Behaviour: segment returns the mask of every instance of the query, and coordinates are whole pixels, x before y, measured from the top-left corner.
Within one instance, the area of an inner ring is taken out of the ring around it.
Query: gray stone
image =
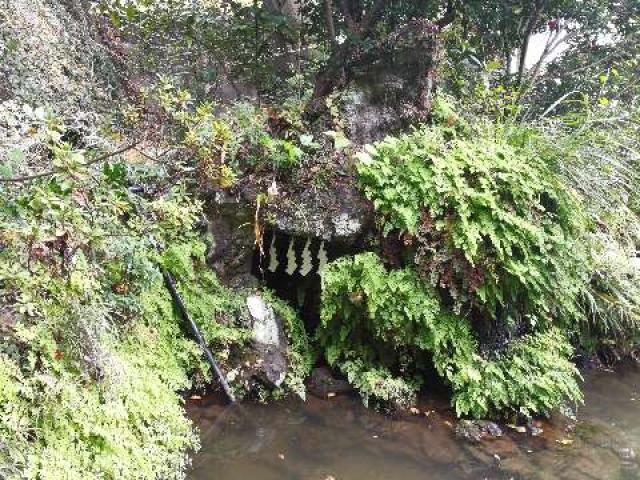
[[[240,198],[224,192],[216,192],[209,197],[206,210],[212,241],[207,256],[208,262],[227,285],[244,287],[251,286],[255,282],[255,278],[251,278],[252,260],[255,242],[253,229],[254,211],[250,203]]]
[[[325,399],[331,397],[332,395],[347,394],[354,391],[353,387],[345,380],[335,378],[327,367],[317,367],[319,368],[314,368],[307,383],[307,389],[314,396]]]
[[[255,366],[257,375],[269,383],[277,387],[281,386],[288,372],[287,351],[288,347],[282,321],[276,314],[272,307],[259,295],[252,295],[247,298],[246,302],[252,322],[252,348],[256,357]]]
[[[531,426],[530,428],[530,432],[532,436],[536,437],[541,435],[545,432],[544,431],[542,428],[535,426]]]
[[[456,426],[456,437],[472,442],[478,442],[485,439],[495,439],[503,436],[503,433],[500,427],[494,422],[483,420],[460,420]]]
[[[621,448],[618,450],[618,454],[621,459],[628,462],[635,462],[636,460],[636,454],[634,449],[633,448],[625,447],[626,448]]]
[[[272,218],[272,226],[275,230],[293,236],[311,238],[320,238],[326,241],[339,241],[345,243],[352,243],[367,232],[373,222],[373,210],[357,187],[349,181],[337,182],[327,189],[323,190],[310,189],[300,192],[292,193],[268,206],[267,214]]]

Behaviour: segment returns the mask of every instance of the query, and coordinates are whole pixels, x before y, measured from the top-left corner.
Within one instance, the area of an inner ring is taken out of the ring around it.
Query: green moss
[[[151,200],[128,191],[129,183],[160,182],[153,165],[146,166],[144,179],[130,179],[136,172],[121,163],[88,172],[82,165],[84,152],[70,150],[70,146],[54,145],[54,162],[70,170],[17,187],[8,184],[0,186],[0,327],[3,337],[0,347],[0,461],[3,478],[74,479],[88,478],[131,479],[183,478],[188,462],[188,452],[197,448],[198,440],[183,410],[180,392],[191,388],[190,373],[205,368],[198,347],[183,334],[158,266],[158,245],[172,251],[178,237],[189,243],[197,237],[193,227],[201,207],[178,186],[164,189],[164,197]],[[60,122],[48,115],[46,123],[35,123],[36,128],[46,128],[42,138],[59,138],[65,129]],[[15,165],[19,172],[25,165]]]

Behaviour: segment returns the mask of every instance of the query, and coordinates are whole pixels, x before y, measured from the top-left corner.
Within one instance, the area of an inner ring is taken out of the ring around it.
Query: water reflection
[[[201,432],[203,448],[194,460],[190,479],[235,480],[415,480],[448,479],[640,479],[639,457],[640,452],[640,367],[628,366],[615,373],[595,371],[585,373],[586,405],[580,409],[575,429],[559,416],[541,423],[542,432],[538,437],[506,428],[503,438],[472,444],[455,437],[453,417],[446,405],[434,401],[420,405],[421,411],[429,413],[393,420],[363,408],[357,399],[341,397],[326,401],[310,397],[306,403],[290,400],[273,405],[248,405],[227,408],[200,402],[189,405],[189,410]]]

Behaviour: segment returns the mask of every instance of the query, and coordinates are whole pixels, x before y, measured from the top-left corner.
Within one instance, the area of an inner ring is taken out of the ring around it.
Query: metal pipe
[[[165,284],[170,293],[173,300],[179,311],[182,318],[187,324],[205,356],[212,369],[218,378],[219,382],[228,398],[231,403],[235,403],[236,399],[221,369],[213,356],[211,351],[208,347],[197,325],[189,315],[182,299],[176,287],[175,281],[172,275],[164,268],[162,272]]]

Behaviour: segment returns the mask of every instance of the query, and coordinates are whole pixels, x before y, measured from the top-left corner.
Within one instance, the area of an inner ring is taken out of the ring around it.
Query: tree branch
[[[518,83],[521,83],[526,66],[526,58],[528,51],[531,35],[532,35],[541,13],[545,6],[545,0],[536,0],[532,14],[529,18],[526,29],[524,33],[524,38],[520,50],[518,70]]]
[[[51,170],[35,174],[16,177],[4,178],[0,178],[0,183],[18,183],[25,182],[52,175],[64,171],[63,169],[53,169]],[[98,157],[86,163],[85,166],[89,166],[100,162],[123,153],[133,148],[141,142],[137,141],[127,146],[110,153]]]
[[[435,25],[441,30],[448,25],[452,23],[455,19],[456,12],[456,8],[454,0],[448,0],[446,9],[442,17],[435,22]]]
[[[325,20],[327,24],[328,33],[330,38],[330,42],[333,48],[336,44],[336,33],[334,21],[333,16],[333,4],[332,0],[324,0],[325,16]]]

